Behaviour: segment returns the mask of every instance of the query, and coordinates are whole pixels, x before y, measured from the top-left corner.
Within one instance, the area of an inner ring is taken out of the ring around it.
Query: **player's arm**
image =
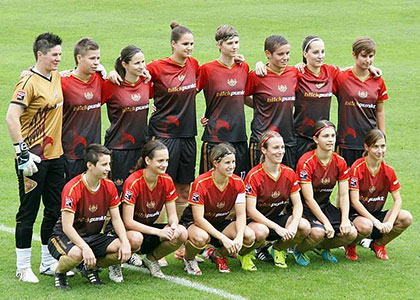
[[[295,192],[295,193],[290,194],[290,199],[292,203],[293,207],[292,212],[292,221],[286,228],[293,234],[293,238],[295,237],[298,227],[301,218],[303,213],[303,207],[299,192]]]
[[[9,134],[11,138],[13,143],[19,143],[23,141],[22,135],[21,134],[21,130],[20,117],[24,111],[24,107],[21,105],[13,103],[10,103],[6,116],[6,123],[8,128]]]
[[[327,236],[327,238],[333,238],[335,232],[328,219],[322,211],[315,199],[313,197],[313,191],[312,184],[309,182],[301,182],[301,188],[304,199],[306,204],[317,219],[324,225]]]
[[[240,193],[242,194],[238,194],[237,199],[235,204],[236,220],[235,224],[236,226],[236,236],[234,240],[234,242],[236,249],[236,253],[238,253],[242,247],[243,243],[244,234],[246,226],[246,206],[245,193]]]
[[[168,202],[165,203],[168,219],[168,226],[173,229],[173,238],[171,239],[175,239],[179,237],[181,233],[179,229],[179,222],[176,210],[176,206],[175,201],[176,200]]]
[[[384,224],[373,216],[364,206],[360,201],[360,195],[359,190],[354,189],[350,189],[350,199],[352,207],[356,210],[358,214],[372,221],[374,227],[375,226],[380,232],[384,229]]]
[[[93,252],[87,243],[80,236],[77,232],[73,226],[74,220],[74,212],[66,211],[68,210],[63,210],[61,214],[62,218],[62,225],[64,234],[69,238],[72,243],[82,250],[82,254],[85,265],[89,268],[96,266],[96,258]]]
[[[378,101],[376,105],[376,112],[377,126],[384,134],[385,132],[385,112],[384,101]]]
[[[401,211],[402,201],[401,195],[399,190],[398,190],[391,193],[392,197],[393,197],[394,203],[387,218],[385,218],[383,223],[386,227],[386,231],[383,233],[387,233],[391,231],[396,219]]]
[[[113,207],[109,209],[113,226],[115,231],[121,242],[121,245],[118,252],[118,259],[119,259],[123,262],[127,261],[130,258],[131,254],[131,248],[127,235],[125,228],[120,216],[119,207],[117,206],[118,207]]]
[[[349,197],[348,180],[341,180],[338,184],[338,190],[340,202],[341,220],[340,228],[340,232],[344,235],[346,235],[350,233],[351,228],[351,224],[349,218]]]

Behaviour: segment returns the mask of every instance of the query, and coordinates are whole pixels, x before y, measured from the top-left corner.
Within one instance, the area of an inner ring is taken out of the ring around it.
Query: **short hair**
[[[43,53],[44,55],[48,53],[50,49],[58,45],[62,45],[62,40],[59,36],[52,33],[43,33],[38,36],[35,41],[33,45],[33,52],[37,62],[38,57],[37,54],[38,50],[39,51]]]
[[[171,41],[177,42],[184,34],[192,34],[191,30],[188,28],[179,24],[179,23],[174,21],[172,22],[171,22],[170,26],[172,30],[171,33]]]
[[[264,50],[266,51],[270,51],[268,52],[273,53],[275,52],[277,48],[281,47],[281,46],[289,44],[289,43],[287,39],[280,35],[271,35],[265,39]]]
[[[230,39],[234,37],[239,37],[238,31],[232,26],[228,25],[221,25],[216,29],[215,38],[216,42],[220,43],[219,44]]]
[[[83,37],[85,38],[82,38],[78,41],[77,42],[74,47],[74,57],[76,65],[77,66],[78,65],[77,56],[79,53],[81,56],[85,56],[89,50],[97,50],[99,49],[99,45],[91,38],[87,37]]]
[[[225,156],[232,154],[236,155],[236,151],[234,147],[229,143],[227,142],[223,142],[213,147],[210,154],[210,160],[213,165],[214,165],[214,161],[215,162],[219,163]]]
[[[151,140],[144,145],[141,152],[141,155],[136,164],[134,171],[141,169],[143,169],[147,167],[146,160],[145,162],[146,157],[148,157],[153,160],[155,152],[159,150],[167,149],[167,148],[161,141],[157,140]]]
[[[302,51],[305,52],[309,52],[307,51],[311,48],[310,45],[315,41],[319,41],[323,42],[323,41],[320,37],[312,35],[308,35],[303,41],[302,46]],[[306,58],[303,55],[303,61],[306,65],[307,62]]]
[[[368,53],[376,53],[376,45],[374,41],[371,38],[367,37],[359,37],[353,42],[352,47],[353,52],[357,57],[362,51],[366,51]]]
[[[116,60],[114,64],[115,69],[122,79],[124,79],[126,74],[126,69],[123,67],[122,62],[124,62],[128,65],[134,55],[138,53],[142,53],[141,49],[133,45],[129,45],[122,49],[120,56],[116,59]],[[122,86],[125,84],[122,82],[118,85]]]
[[[85,150],[85,155],[84,160],[86,165],[89,162],[93,164],[94,166],[98,162],[101,156],[106,155],[111,155],[111,151],[103,145],[95,143],[92,143],[87,146]]]

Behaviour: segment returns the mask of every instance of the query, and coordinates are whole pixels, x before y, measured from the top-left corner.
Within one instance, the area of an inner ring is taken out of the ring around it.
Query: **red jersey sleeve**
[[[206,65],[204,65],[200,67],[199,70],[198,75],[199,73],[197,84],[197,90],[198,92],[205,88],[207,84],[208,78],[208,74],[207,69],[208,69]]]
[[[123,190],[123,197],[122,202],[135,206],[138,196],[139,193],[137,185],[135,183],[137,179],[137,172],[134,172],[128,177],[124,183]]]
[[[169,176],[164,178],[166,179],[165,180],[166,188],[168,192],[166,196],[165,202],[171,202],[177,199],[178,197],[176,190],[176,189],[172,180]]]
[[[260,181],[256,180],[256,176],[253,176],[254,172],[251,172],[254,170],[251,170],[245,179],[245,190],[246,196],[250,196],[256,198],[257,198],[258,194],[257,194],[259,182]]]
[[[197,182],[194,182],[190,193],[188,202],[193,205],[204,205],[204,194],[203,187],[199,184],[198,180]]]
[[[379,78],[380,82],[379,81],[379,86],[380,88],[378,101],[384,101],[388,99],[388,95],[386,87],[384,82],[382,78]]]
[[[290,189],[290,194],[293,194],[300,191],[299,179],[296,173],[291,170],[288,171],[288,176],[292,184],[291,191]]]
[[[158,79],[159,75],[159,70],[158,61],[152,61],[147,65],[147,69],[149,72],[151,76],[151,80],[154,81]]]
[[[396,174],[393,168],[387,165],[386,172],[386,173],[390,181],[390,191],[391,193],[396,191],[400,189],[401,187],[396,175]]]
[[[105,179],[105,180],[109,186],[109,192],[110,192],[112,196],[110,199],[109,208],[111,208],[118,207],[120,204],[120,200],[117,189],[115,185],[111,180]]]
[[[327,65],[328,70],[331,75],[331,77],[335,82],[335,80],[340,73],[340,68],[338,66],[332,65]]]
[[[61,210],[64,211],[68,211],[74,213],[76,212],[78,203],[80,200],[81,196],[80,191],[77,185],[78,179],[77,181],[71,180],[71,181],[67,183],[63,189],[62,194],[62,205]]]
[[[358,191],[360,187],[359,187],[360,169],[359,165],[353,164],[353,165],[350,171],[349,188],[350,190],[354,190]]]
[[[301,156],[303,157],[300,159],[296,168],[296,173],[300,183],[311,183],[312,181],[312,177],[313,169],[310,164],[305,161],[305,156]]]
[[[341,181],[345,181],[349,179],[349,170],[347,165],[344,159],[341,157],[337,155],[337,164],[339,169],[339,173],[338,180]]]
[[[255,91],[259,84],[260,80],[258,76],[256,75],[255,71],[252,72],[248,74],[247,81],[245,91],[245,95],[248,96],[252,95],[256,92]]]
[[[113,93],[113,83],[112,83],[108,80],[106,80],[102,86],[101,97],[101,105],[103,105],[108,100],[112,97]]]
[[[244,181],[238,176],[234,175],[232,176],[236,176],[234,178],[235,184],[237,191],[238,194],[242,194],[245,193],[245,186]]]
[[[149,99],[152,99],[154,96],[154,91],[151,79],[147,84],[149,88]]]

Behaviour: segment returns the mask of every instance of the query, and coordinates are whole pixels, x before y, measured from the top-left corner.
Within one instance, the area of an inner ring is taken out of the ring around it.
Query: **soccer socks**
[[[259,248],[265,241],[259,241],[261,242],[253,241],[255,242],[250,245],[245,245],[244,243],[239,253],[239,255],[243,256],[251,252],[255,249]]]
[[[62,255],[59,260],[58,263],[56,270],[56,273],[65,274],[69,271],[76,267],[80,264],[82,260],[74,260],[66,255]]]
[[[98,258],[97,260],[97,264],[95,264],[99,267],[104,268],[114,265],[119,264],[121,264],[121,260],[119,259],[118,258],[118,252],[113,252],[115,253],[109,253],[104,257]]]
[[[41,264],[45,266],[48,266],[54,264],[57,260],[54,258],[53,258],[48,249],[48,246],[46,245],[41,245]]]
[[[16,248],[16,258],[17,256],[16,265],[17,269],[30,268],[31,266],[31,248]]]
[[[163,241],[160,245],[155,248],[150,254],[157,260],[158,260],[173,252],[179,248],[182,243],[179,242],[179,243],[174,244],[168,241]]]
[[[184,255],[184,259],[188,261],[194,260],[196,255],[202,250],[206,247],[199,247],[194,244],[189,240],[187,240],[185,244],[185,248],[186,250]]]

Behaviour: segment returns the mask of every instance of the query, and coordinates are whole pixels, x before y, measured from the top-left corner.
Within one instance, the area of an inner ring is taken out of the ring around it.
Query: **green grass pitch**
[[[235,295],[251,299],[418,299],[420,286],[419,233],[418,217],[420,161],[418,157],[420,117],[420,109],[418,92],[420,56],[420,7],[417,0],[392,1],[388,0],[348,1],[343,0],[265,1],[193,1],[189,0],[171,1],[96,1],[58,1],[0,0],[0,52],[2,56],[0,63],[0,118],[4,120],[13,89],[22,70],[33,65],[32,42],[38,34],[48,31],[59,34],[64,40],[60,71],[74,67],[72,52],[74,43],[83,36],[93,37],[101,46],[102,64],[110,71],[121,49],[128,44],[134,44],[142,48],[148,61],[170,55],[170,22],[175,20],[193,30],[195,41],[194,56],[202,63],[218,58],[214,40],[214,31],[218,25],[228,23],[239,29],[241,49],[251,67],[259,60],[264,60],[263,45],[265,37],[272,34],[282,34],[291,44],[291,66],[301,60],[301,44],[304,37],[310,34],[320,35],[326,43],[326,63],[348,66],[353,64],[351,53],[351,43],[358,36],[370,36],[377,42],[376,66],[382,69],[390,98],[385,105],[388,143],[387,161],[394,167],[402,185],[403,208],[410,210],[414,217],[414,223],[408,231],[387,247],[391,261],[380,261],[368,250],[358,248],[359,258],[357,262],[346,261],[342,250],[332,250],[340,261],[338,265],[328,265],[311,253],[312,264],[306,268],[299,267],[289,258],[289,269],[280,270],[269,264],[257,262],[259,271],[251,274],[241,271],[237,260],[231,260],[232,273],[227,275],[218,274],[214,266],[207,262],[202,265],[204,277],[187,277],[181,262],[168,258],[171,265],[162,271],[167,274]],[[167,281],[152,278],[147,274],[124,269],[125,281],[122,285],[108,281],[107,271],[102,272],[102,277],[108,284],[102,288],[91,287],[80,276],[70,279],[71,291],[63,292],[54,289],[52,277],[40,277],[40,283],[36,285],[19,283],[14,277],[15,267],[14,238],[12,234],[0,230],[0,284],[3,299],[85,299],[89,298],[118,299],[195,299],[199,298],[218,299],[228,296],[202,291]],[[6,126],[3,120],[0,124],[0,150],[0,224],[14,228],[14,218],[18,206],[17,185],[13,165],[13,150]],[[32,265],[36,274],[40,259],[40,243],[34,240]],[[204,108],[204,98],[200,93],[197,98],[198,116],[202,115]],[[336,104],[333,103],[331,120],[336,121]],[[103,130],[109,126],[104,109]],[[247,109],[247,125],[251,120],[251,110]],[[34,230],[39,233],[39,221]],[[199,127],[198,144],[202,133]]]

